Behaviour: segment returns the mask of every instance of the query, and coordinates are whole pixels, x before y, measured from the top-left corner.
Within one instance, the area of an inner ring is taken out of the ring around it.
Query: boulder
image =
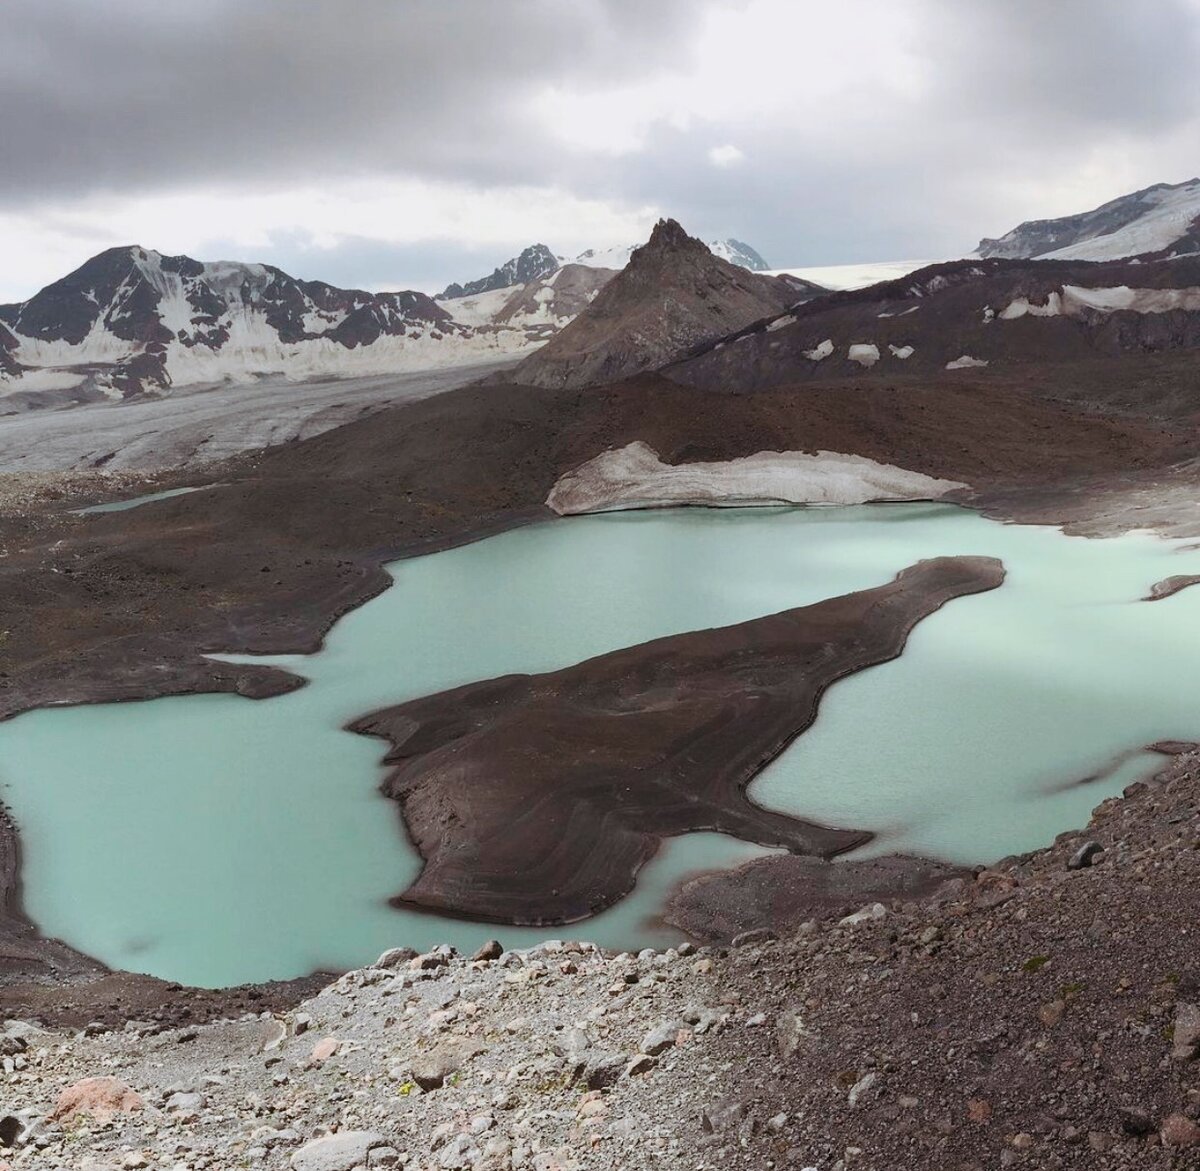
[[[371,1150],[388,1145],[383,1135],[373,1131],[348,1131],[313,1140],[301,1147],[292,1157],[290,1165],[294,1171],[349,1171],[366,1163]]]

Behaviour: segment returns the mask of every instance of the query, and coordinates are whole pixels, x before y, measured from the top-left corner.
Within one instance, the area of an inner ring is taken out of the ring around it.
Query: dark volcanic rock
[[[634,251],[627,267],[603,288],[592,304],[548,344],[518,365],[513,379],[528,385],[575,388],[612,381],[658,367],[679,358],[698,345],[713,341],[763,318],[772,317],[804,297],[790,282],[760,275],[715,257],[702,242],[689,236],[676,221],[661,220],[646,245]]]
[[[510,923],[568,923],[596,913],[626,894],[664,836],[709,829],[826,859],[868,841],[867,833],[831,829],[759,808],[744,793],[749,781],[812,723],[824,688],[850,673],[899,656],[912,626],[953,598],[996,588],[1004,578],[1001,563],[989,558],[938,558],[911,566],[886,585],[724,628],[686,633],[607,654],[559,672],[501,677],[392,707],[354,721],[350,729],[391,740],[384,792],[400,803],[407,828],[426,866],[400,901],[439,911]]]
[[[475,295],[517,285],[523,285],[552,273],[559,268],[560,262],[547,246],[539,243],[526,248],[516,257],[512,258],[494,270],[489,276],[462,284],[452,283],[440,295],[440,299],[451,299]]]

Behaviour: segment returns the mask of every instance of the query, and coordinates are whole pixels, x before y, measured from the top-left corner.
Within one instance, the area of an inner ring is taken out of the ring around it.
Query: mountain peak
[[[439,299],[455,299],[519,285],[523,285],[552,273],[560,267],[559,258],[543,243],[537,243],[527,247],[517,256],[510,259],[498,267],[488,276],[464,284],[452,283],[439,295]]]
[[[605,285],[591,305],[541,349],[522,362],[514,378],[518,382],[551,387],[576,388],[616,380],[661,367],[700,344],[707,343],[781,311],[797,300],[794,288],[773,278],[751,272],[714,254],[702,241],[689,235],[676,219],[659,220],[646,244],[634,251],[627,266]]]
[[[663,249],[693,246],[706,247],[699,239],[691,237],[677,220],[670,218],[660,218],[657,222],[645,247]]]

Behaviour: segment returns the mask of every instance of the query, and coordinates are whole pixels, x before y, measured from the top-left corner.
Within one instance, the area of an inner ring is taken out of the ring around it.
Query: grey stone
[[[666,1021],[658,1024],[644,1036],[639,1046],[640,1052],[647,1055],[656,1056],[675,1046],[677,1035],[684,1026],[681,1021]]]
[[[580,1079],[589,1090],[605,1089],[613,1085],[619,1078],[626,1065],[624,1057],[620,1054],[609,1052],[599,1052],[589,1056],[583,1066]]]
[[[724,1098],[704,1109],[701,1118],[701,1125],[703,1130],[709,1133],[714,1133],[737,1128],[745,1118],[746,1108],[744,1103],[736,1099]]]
[[[371,1150],[387,1145],[383,1135],[373,1131],[348,1131],[317,1139],[306,1144],[293,1154],[290,1164],[294,1171],[352,1171],[356,1167],[366,1163]]]
[[[1103,846],[1095,840],[1089,840],[1079,847],[1072,855],[1067,864],[1068,869],[1075,871],[1091,867],[1099,855],[1103,854]]]
[[[394,969],[400,967],[416,958],[418,954],[414,949],[407,947],[394,947],[383,952],[375,962],[374,967],[381,969]]]
[[[777,934],[769,928],[756,928],[735,935],[731,941],[731,946],[737,948],[777,940]]]
[[[869,1100],[878,1094],[878,1074],[874,1072],[869,1072],[856,1082],[849,1092],[848,1099],[850,1107],[856,1107],[862,1102]]]
[[[880,903],[874,903],[840,920],[839,925],[851,927],[858,926],[865,923],[883,919],[887,913],[886,907]]]
[[[204,1097],[198,1092],[177,1092],[170,1095],[166,1101],[165,1108],[170,1111],[198,1111],[204,1105]]]
[[[413,1081],[423,1090],[428,1091],[438,1088],[469,1059],[483,1050],[476,1043],[458,1040],[444,1042],[425,1052],[415,1055],[410,1063]]]

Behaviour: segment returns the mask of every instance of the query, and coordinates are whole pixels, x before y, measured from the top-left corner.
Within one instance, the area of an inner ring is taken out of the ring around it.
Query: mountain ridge
[[[427,294],[413,290],[375,293],[294,278],[272,265],[224,261],[202,262],[186,256],[168,256],[135,244],[106,249],[24,302],[0,306],[0,392],[26,392],[39,406],[161,392],[173,386],[213,381],[250,381],[270,373],[297,380],[313,376],[386,373],[487,361],[529,347],[532,337],[517,329],[473,328],[457,322]]]
[[[978,258],[1032,259],[1113,260],[1130,256],[1200,248],[1200,177],[1175,184],[1160,183],[1114,198],[1091,210],[1062,217],[1025,221],[1001,237],[981,239],[975,254]]]

